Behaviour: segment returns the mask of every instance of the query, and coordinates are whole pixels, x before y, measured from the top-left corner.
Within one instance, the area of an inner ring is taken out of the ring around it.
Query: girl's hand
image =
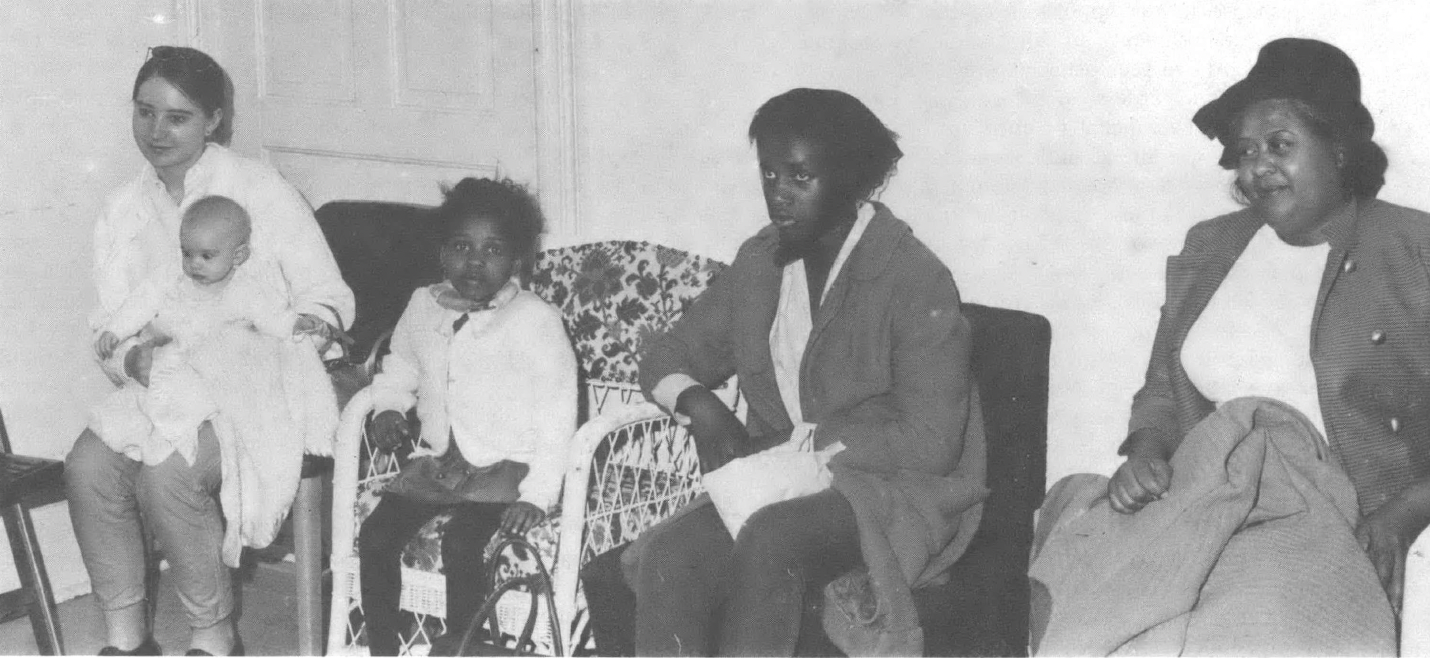
[[[104,331],[98,337],[95,344],[95,351],[101,360],[108,360],[113,354],[115,349],[121,341],[116,335],[108,331]]]
[[[508,534],[524,535],[529,529],[542,522],[546,516],[544,511],[532,503],[523,501],[518,501],[513,503],[503,512],[501,522],[501,531]]]
[[[1108,484],[1108,496],[1112,510],[1125,514],[1135,513],[1152,501],[1162,498],[1169,489],[1172,472],[1172,468],[1167,460],[1148,456],[1132,455],[1120,466]]]
[[[749,443],[748,433],[735,414],[712,392],[703,386],[692,386],[680,394],[677,400],[676,411],[690,417],[689,430],[695,441],[702,474],[708,473],[719,468],[730,461],[744,455]]]
[[[369,440],[382,451],[391,451],[410,438],[411,428],[404,413],[393,410],[388,410],[380,413],[372,419],[369,431]]]

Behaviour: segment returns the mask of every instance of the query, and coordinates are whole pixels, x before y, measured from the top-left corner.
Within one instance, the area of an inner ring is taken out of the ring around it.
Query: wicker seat
[[[585,244],[546,251],[539,256],[529,287],[561,310],[580,365],[581,418],[637,406],[635,355],[643,338],[665,329],[722,266],[716,262],[645,242],[615,242]],[[318,215],[359,306],[354,331],[364,352],[363,338],[391,329],[414,288],[437,281],[436,254],[441,235],[429,208],[365,202],[338,202],[319,208]],[[401,461],[370,446],[364,433],[372,404],[370,392],[361,391],[345,407],[336,448],[333,514],[333,596],[327,649],[334,654],[366,653],[355,540],[363,520],[375,508],[384,486],[401,470]],[[400,608],[410,615],[410,627],[401,639],[404,652],[422,654],[433,637],[446,631],[444,581],[439,540],[447,517],[441,515],[425,525],[403,551]],[[573,578],[564,578],[557,546],[566,515],[558,511],[526,535],[553,568],[562,638],[552,638],[545,620],[538,624],[537,651],[548,654],[578,638],[583,608]],[[601,450],[600,464],[635,463],[663,464],[670,457],[642,447]],[[513,552],[500,557],[498,571],[505,577],[531,572],[525,556]],[[667,482],[652,473],[643,480],[632,469],[606,480],[648,490],[653,482]],[[525,596],[515,596],[511,606],[499,606],[498,616],[524,619],[529,607]],[[572,444],[573,454],[591,460],[591,448],[583,438],[594,432],[585,424]],[[608,534],[608,527],[574,535]],[[504,629],[521,625],[503,622]]]

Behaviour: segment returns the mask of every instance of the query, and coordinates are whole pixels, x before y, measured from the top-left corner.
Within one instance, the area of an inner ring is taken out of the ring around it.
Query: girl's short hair
[[[137,99],[140,87],[151,78],[161,78],[175,87],[211,117],[216,111],[222,113],[220,122],[207,141],[228,145],[232,135],[233,107],[233,90],[231,80],[219,64],[207,54],[194,48],[178,46],[155,46],[150,49],[148,58],[140,68],[135,80],[132,99]]]
[[[896,144],[899,135],[886,127],[858,98],[842,91],[826,89],[796,88],[767,100],[757,111],[750,124],[748,135],[752,143],[775,137],[799,137],[811,140],[826,149],[834,165],[840,168],[850,182],[855,198],[865,200],[871,198],[895,171],[897,163],[903,154]]]
[[[467,177],[450,187],[443,185],[444,200],[437,210],[438,219],[443,223],[444,239],[459,231],[466,221],[478,217],[493,220],[500,234],[511,244],[522,262],[524,275],[533,264],[545,224],[544,217],[536,199],[524,185],[505,178],[496,179]]]

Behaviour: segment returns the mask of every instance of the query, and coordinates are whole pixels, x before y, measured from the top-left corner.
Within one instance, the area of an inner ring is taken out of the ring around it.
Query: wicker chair
[[[642,242],[603,242],[550,250],[540,255],[529,287],[562,310],[580,365],[582,419],[637,404],[635,356],[642,338],[665,329],[722,266],[713,261]],[[336,446],[333,506],[333,592],[328,647],[330,654],[366,653],[360,602],[359,567],[355,541],[363,520],[374,509],[383,488],[402,468],[398,460],[371,447],[364,432],[372,404],[370,392],[360,391],[346,406]],[[412,615],[411,630],[402,637],[404,651],[420,655],[434,636],[445,631],[445,584],[441,566],[440,535],[447,518],[439,517],[426,524],[403,552],[403,584],[399,607]],[[336,206],[341,212],[319,210],[320,221],[356,223],[347,234],[379,244],[384,259],[424,259],[435,264],[436,228],[423,209],[389,204],[348,204]],[[573,574],[567,578],[558,555],[558,537],[566,515],[557,512],[526,535],[554,568],[560,637],[552,638],[545,618],[537,624],[537,653],[554,654],[580,637],[582,612]],[[665,453],[618,448],[599,448],[600,465],[636,458],[658,466],[672,459]],[[397,312],[413,288],[432,281],[432,271],[410,269],[399,275],[413,280],[396,286],[389,277],[384,283],[390,296],[401,296]],[[502,555],[498,572],[506,578],[532,571],[525,556],[512,552]],[[505,620],[524,619],[529,608],[524,594],[497,608],[505,629],[515,626]],[[391,300],[367,299],[372,315],[396,322]],[[594,431],[584,425],[572,445],[573,459],[590,459],[592,454],[582,437]],[[393,231],[407,235],[399,243],[412,247],[407,254],[391,253]],[[369,260],[351,266],[370,271],[382,265]],[[359,324],[364,318],[364,295],[358,290]],[[340,258],[338,264],[355,289],[359,287]],[[378,334],[381,328],[359,326],[355,330]],[[573,535],[604,535],[604,528]],[[324,226],[332,241],[336,232]]]

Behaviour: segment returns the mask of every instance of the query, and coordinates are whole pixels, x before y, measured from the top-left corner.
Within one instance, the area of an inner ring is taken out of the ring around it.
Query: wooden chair
[[[28,611],[37,645],[41,653],[47,655],[63,655],[63,645],[57,617],[56,606],[29,510],[29,503],[37,497],[48,494],[63,497],[64,484],[63,477],[64,465],[61,461],[14,455],[2,413],[0,415],[0,508],[3,512],[5,529],[9,537],[15,568],[21,584],[21,588],[0,594],[0,621],[8,621]]]

